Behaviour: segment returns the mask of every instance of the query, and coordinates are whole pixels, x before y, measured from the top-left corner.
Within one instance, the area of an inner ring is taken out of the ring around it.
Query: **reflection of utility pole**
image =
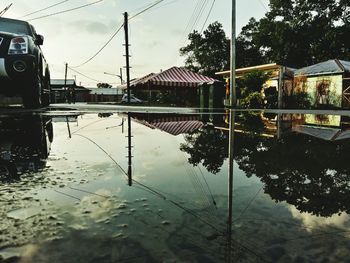
[[[126,65],[127,89],[128,100],[128,104],[130,104],[130,95],[131,97],[130,90],[130,72],[129,57],[130,59],[129,52],[129,43],[128,26],[128,14],[126,11],[124,14],[124,22],[125,38],[126,60]]]
[[[128,136],[127,134],[128,140],[128,185],[131,186],[132,186],[132,154],[131,149],[132,151],[131,140],[132,137],[131,132],[131,117],[129,111],[128,114]]]
[[[228,179],[228,208],[229,214],[228,212],[227,227],[227,262],[231,262],[232,258],[232,219],[233,215],[232,211],[233,197],[233,183],[234,161],[234,138],[235,116],[235,111],[231,110],[230,111],[229,132],[229,167],[228,172],[229,170]]]

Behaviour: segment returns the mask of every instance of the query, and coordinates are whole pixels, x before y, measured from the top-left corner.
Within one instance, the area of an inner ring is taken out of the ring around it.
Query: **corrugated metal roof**
[[[121,95],[123,93],[121,89],[115,88],[89,88],[87,89],[91,90],[90,94],[103,95]]]
[[[346,61],[339,60],[333,59],[334,60],[330,60],[313,65],[296,70],[294,74],[297,76],[298,75],[303,75],[307,76],[314,75],[321,75],[336,74],[340,74],[344,72],[345,71],[350,71],[350,62]]]
[[[51,79],[50,82],[51,85],[57,85],[64,86],[65,82],[65,80],[63,79]],[[75,85],[75,80],[73,79],[67,79],[66,81],[66,85]]]
[[[339,60],[340,62],[344,67],[346,71],[350,72],[350,61]]]
[[[148,83],[153,86],[180,87],[197,87],[206,83],[211,84],[215,82],[219,82],[218,80],[196,73],[190,71],[186,69],[177,67],[173,67],[157,74],[152,73],[140,79],[138,79],[132,87],[136,87],[148,84]]]

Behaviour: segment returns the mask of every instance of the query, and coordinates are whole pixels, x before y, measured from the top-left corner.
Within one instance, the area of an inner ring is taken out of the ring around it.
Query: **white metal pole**
[[[231,69],[230,76],[230,105],[231,107],[235,107],[237,102],[236,93],[236,0],[232,0],[232,25],[231,44],[231,48],[230,71]]]

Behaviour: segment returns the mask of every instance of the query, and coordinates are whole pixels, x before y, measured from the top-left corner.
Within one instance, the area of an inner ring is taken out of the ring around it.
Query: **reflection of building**
[[[349,117],[345,116],[333,115],[319,115],[307,114],[299,115],[293,114],[295,115],[285,115],[282,119],[283,124],[282,127],[289,127],[289,129],[285,129],[284,132],[292,131],[298,133],[305,134],[317,138],[328,141],[336,141],[346,139],[350,139],[350,132]]]
[[[166,114],[154,114],[134,113],[130,113],[131,117],[136,121],[144,125],[153,129],[157,129],[163,131],[172,135],[186,134],[191,133],[203,127],[204,123],[200,120],[198,115],[188,115]]]
[[[334,59],[296,70],[294,80],[296,89],[307,92],[312,97],[312,105],[321,107],[327,105],[331,105],[337,107],[350,108],[350,62]]]
[[[30,172],[35,172],[44,167],[49,154],[51,143],[53,140],[53,129],[51,119],[52,118],[40,116],[27,116],[29,117],[15,118],[4,118],[0,119],[0,178],[11,179],[19,174]]]

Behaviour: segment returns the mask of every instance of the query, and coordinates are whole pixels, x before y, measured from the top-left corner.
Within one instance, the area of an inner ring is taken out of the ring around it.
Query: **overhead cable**
[[[49,6],[30,13],[24,15],[19,18],[22,18],[38,13],[49,9],[64,3],[69,1],[71,0],[66,0],[59,2],[55,4]]]
[[[94,79],[82,73],[75,70],[70,67],[68,67],[69,69],[78,74],[88,79],[98,83],[102,83],[105,81],[99,81],[101,80]]]
[[[121,30],[123,28],[124,24],[124,22],[112,35],[104,45],[91,57],[84,62],[76,66],[70,67],[73,68],[77,68],[82,66],[93,60],[97,55],[99,55],[114,38]],[[145,7],[145,8],[134,15],[130,16],[128,20],[130,20],[140,15],[154,7],[159,4],[165,1],[166,0],[158,0],[152,4]]]
[[[268,9],[262,0],[258,0],[263,8],[264,8],[267,13],[268,11]]]
[[[217,0],[213,0],[213,1],[207,16],[200,32],[201,33],[202,33],[209,18],[213,9],[214,5],[216,1]]]
[[[50,17],[52,16],[61,14],[73,11],[84,8],[84,7],[88,7],[89,6],[94,5],[103,1],[105,0],[99,0],[88,4],[87,4],[73,8],[61,11],[38,17],[30,19],[27,20],[30,21],[31,21],[40,19]]]
[[[124,24],[124,22],[113,34],[103,46],[91,57],[84,62],[76,66],[70,67],[73,68],[77,68],[82,66],[86,64],[95,58],[98,54],[102,52],[102,51],[114,38],[120,31],[123,28]]]

